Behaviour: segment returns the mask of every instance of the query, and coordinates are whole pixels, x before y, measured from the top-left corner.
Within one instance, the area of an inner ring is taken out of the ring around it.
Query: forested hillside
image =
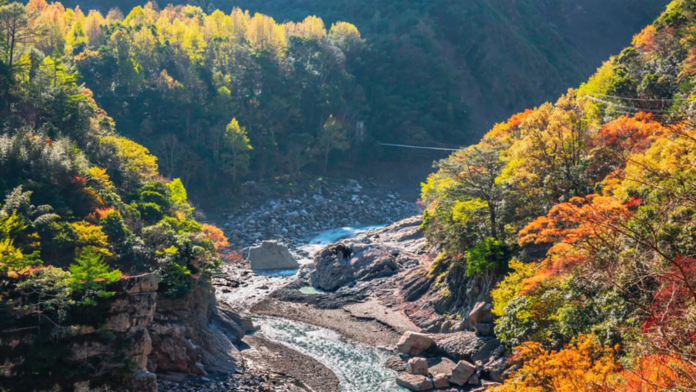
[[[96,383],[118,379],[143,368],[142,358],[133,360],[146,331],[149,304],[134,302],[123,306],[123,286],[130,293],[140,290],[158,290],[162,298],[176,299],[186,297],[197,282],[206,282],[220,262],[216,247],[227,243],[220,229],[196,222],[182,181],[161,178],[155,157],[144,147],[118,134],[113,121],[95,102],[92,91],[77,84],[76,69],[52,53],[49,32],[38,30],[37,16],[18,3],[0,5],[0,118],[2,122],[0,136],[0,322],[2,332],[2,390],[62,389],[86,377]],[[143,306],[125,318],[139,324],[126,332],[111,316],[115,312],[128,310],[134,303]],[[153,285],[133,287],[126,284],[131,275],[158,272]]]
[[[123,133],[148,147],[159,159],[164,175],[180,177],[191,189],[208,190],[247,179],[297,173],[307,166],[315,171],[325,171],[331,166],[355,169],[364,164],[397,154],[399,150],[379,148],[374,141],[456,146],[473,142],[496,120],[550,98],[587,77],[601,60],[616,52],[662,9],[664,1],[574,2],[488,1],[437,3],[412,0],[398,5],[385,1],[364,4],[360,2],[291,1],[280,4],[273,2],[210,2],[172,7],[165,4],[103,1],[65,4],[83,7],[72,10],[40,1],[30,1],[30,12],[36,13],[39,26],[52,33],[43,36],[42,49],[74,62],[86,86],[94,91],[95,100],[113,117]]]
[[[672,2],[665,13],[633,39],[633,45],[604,64],[590,80],[557,100],[523,112],[496,126],[478,144],[462,150],[439,163],[439,170],[423,185],[424,225],[429,242],[440,245],[443,251],[431,271],[445,296],[464,292],[467,280],[479,279],[497,287],[490,294],[496,319],[495,334],[511,352],[515,367],[502,391],[589,390],[690,390],[696,387],[696,262],[694,258],[696,207],[694,203],[696,134],[694,130],[696,88],[695,1],[679,0]]]
[[[196,4],[209,13],[218,8],[226,12],[235,7],[272,16],[279,22],[303,20],[307,15],[318,15],[328,26],[338,21],[347,21],[357,26],[371,48],[353,64],[354,75],[366,92],[368,112],[364,114],[368,129],[400,142],[438,142],[449,145],[468,144],[479,138],[493,123],[518,111],[553,98],[570,86],[584,81],[599,64],[629,43],[631,36],[653,20],[664,8],[669,0],[599,0],[519,1],[499,0],[439,1],[409,0],[405,1],[289,0],[277,1],[241,0],[202,0],[191,2],[175,0],[173,4]],[[126,12],[142,2],[103,0],[86,2],[71,0],[65,6],[79,5],[84,9],[98,8],[105,12],[116,5]],[[170,2],[161,1],[160,7]]]

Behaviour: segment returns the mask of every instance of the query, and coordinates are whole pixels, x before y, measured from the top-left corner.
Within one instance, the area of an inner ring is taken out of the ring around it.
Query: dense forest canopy
[[[93,10],[85,13],[80,8],[66,9],[59,3],[32,1],[26,6],[25,17],[30,20],[33,31],[31,44],[53,59],[74,66],[80,81],[92,90],[94,99],[112,116],[124,134],[145,145],[157,155],[164,175],[181,177],[185,184],[209,189],[235,182],[254,168],[253,173],[262,177],[270,173],[296,173],[312,161],[326,171],[333,151],[351,149],[353,158],[367,150],[359,148],[369,138],[364,132],[365,93],[349,70],[349,64],[363,50],[364,42],[355,26],[342,21],[327,27],[320,18],[308,17],[301,21],[281,24],[269,17],[235,8],[230,14],[217,11],[208,14],[196,6],[169,6],[161,10],[152,3],[136,7],[125,15],[114,9],[105,15]]]
[[[520,113],[497,125],[479,142],[438,163],[439,170],[423,185],[423,198],[426,208],[423,227],[430,242],[442,245],[443,251],[432,269],[441,283],[461,282],[460,274],[498,284],[491,294],[498,338],[513,352],[513,362],[519,365],[501,391],[590,390],[692,390],[696,385],[696,262],[694,250],[696,207],[694,203],[696,134],[694,130],[696,90],[696,21],[694,0],[677,0],[655,22],[633,38],[633,45],[604,64],[590,80],[555,101]]]
[[[330,166],[357,169],[363,164],[399,155],[400,150],[380,148],[375,142],[457,146],[473,143],[494,120],[557,95],[561,90],[585,78],[598,62],[622,46],[661,9],[663,1],[631,0],[624,7],[592,1],[579,7],[572,1],[541,5],[535,1],[428,2],[412,0],[398,4],[382,0],[365,4],[360,2],[290,1],[280,4],[273,2],[203,2],[175,5],[106,0],[94,2],[67,2],[73,9],[32,1],[29,9],[44,15],[36,20],[45,25],[43,50],[74,63],[82,81],[93,91],[95,100],[113,117],[122,133],[149,148],[158,158],[164,175],[180,177],[194,191],[230,186],[243,179],[298,173],[304,168],[325,172]],[[234,119],[238,131],[226,130]],[[601,15],[614,15],[608,21]],[[333,130],[324,128],[331,121]]]
[[[525,0],[518,1],[500,0],[438,1],[416,0],[395,1],[333,0],[205,0],[189,1],[173,0],[173,4],[194,4],[209,12],[218,9],[228,12],[235,7],[272,16],[279,22],[303,20],[307,15],[318,15],[328,26],[339,21],[346,21],[356,25],[370,47],[352,69],[359,84],[365,89],[369,111],[364,115],[369,129],[399,141],[433,141],[452,146],[474,142],[494,123],[516,112],[554,98],[568,87],[584,81],[599,64],[629,43],[631,36],[653,20],[664,8],[669,0],[563,0],[547,1]],[[116,5],[125,12],[143,3],[136,0],[106,0],[90,1],[70,0],[63,3],[72,7],[79,5],[84,9],[98,8],[105,13]],[[160,7],[171,1],[160,1]]]

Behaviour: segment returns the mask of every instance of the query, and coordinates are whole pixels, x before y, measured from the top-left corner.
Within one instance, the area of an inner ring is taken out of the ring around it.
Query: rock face
[[[84,313],[77,312],[71,315],[78,320],[85,321],[85,324],[73,325],[71,329],[67,329],[64,337],[57,336],[50,349],[63,351],[65,355],[60,361],[73,369],[78,369],[88,363],[97,364],[99,370],[104,372],[104,383],[96,387],[90,380],[94,374],[76,371],[70,378],[63,378],[64,374],[42,374],[37,376],[35,380],[22,380],[24,386],[13,387],[14,366],[22,363],[22,357],[15,361],[13,357],[13,349],[20,348],[20,343],[31,342],[35,337],[33,329],[23,330],[5,334],[0,338],[0,345],[7,356],[0,376],[4,387],[9,387],[13,390],[44,390],[46,384],[55,384],[45,389],[55,390],[59,389],[82,391],[107,390],[136,390],[140,392],[157,392],[156,376],[147,370],[148,357],[153,349],[151,337],[148,328],[154,317],[157,301],[158,277],[154,274],[145,274],[121,280],[110,286],[109,290],[115,293],[108,302],[103,302],[93,308],[86,308]],[[132,372],[125,366],[126,361],[133,365]],[[97,324],[86,324],[86,321],[99,320]],[[35,382],[40,385],[29,387],[25,384]],[[103,332],[108,332],[109,337],[105,338]]]
[[[327,291],[334,291],[350,282],[358,280],[365,281],[393,275],[400,270],[399,261],[399,251],[387,245],[370,245],[357,241],[350,241],[331,245],[325,248],[315,256],[311,278],[314,287]]]
[[[405,241],[417,248],[422,242],[422,233],[418,231],[418,219],[411,218],[397,223],[385,229],[378,230],[351,240],[328,246],[315,256],[311,278],[313,286],[324,291],[334,291],[351,282],[359,280],[366,281],[393,275],[401,270],[401,265],[413,261],[413,255],[406,257],[402,256],[400,251],[394,244],[400,241]]]
[[[148,368],[151,372],[164,373],[182,373],[186,375],[202,375],[211,372],[235,372],[241,361],[239,352],[232,343],[242,338],[244,333],[239,316],[224,308],[218,309],[210,283],[204,280],[194,281],[189,293],[184,298],[166,298],[162,296],[158,301],[154,319],[149,329],[153,344],[153,350],[149,357]]]
[[[420,375],[415,375],[407,373],[403,373],[397,377],[396,381],[397,385],[401,386],[408,389],[412,391],[428,391],[434,387],[433,383],[428,377]]]
[[[264,241],[259,245],[249,248],[247,260],[248,260],[252,269],[257,270],[268,270],[291,269],[295,269],[299,268],[299,264],[290,253],[287,247],[275,241]]]
[[[409,355],[420,355],[432,347],[435,341],[430,336],[420,333],[408,331],[402,335],[402,336],[397,344],[397,350],[401,353]]]

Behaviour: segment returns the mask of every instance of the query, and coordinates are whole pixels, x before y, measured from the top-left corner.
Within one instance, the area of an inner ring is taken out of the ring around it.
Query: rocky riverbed
[[[294,250],[300,245],[306,244],[312,235],[324,231],[344,227],[352,227],[370,224],[387,224],[415,215],[418,211],[415,201],[404,200],[397,191],[383,191],[370,181],[344,180],[340,181],[317,180],[307,182],[302,185],[304,190],[291,197],[280,196],[260,202],[251,200],[233,209],[222,209],[216,212],[217,219],[212,219],[223,229],[234,246],[241,249],[257,244],[264,240],[278,240]]]
[[[220,379],[207,375],[181,383],[160,382],[162,390],[347,391],[377,391],[400,390],[400,384],[412,389],[451,381],[450,390],[470,390],[485,387],[487,381],[501,379],[506,364],[499,342],[493,337],[479,336],[469,329],[469,320],[449,319],[435,310],[437,293],[432,290],[427,270],[437,251],[428,249],[419,227],[421,222],[418,216],[402,219],[417,212],[417,203],[400,200],[399,195],[392,192],[384,194],[356,181],[345,181],[339,184],[316,183],[292,198],[272,199],[225,211],[215,223],[224,228],[235,248],[248,255],[247,249],[268,240],[287,246],[293,257],[300,261],[300,270],[254,271],[244,259],[229,259],[213,280],[217,300],[224,309],[251,317],[259,331],[249,331],[237,344],[243,364],[238,373]],[[409,363],[409,353],[400,352],[397,343],[405,333],[425,332],[434,344],[416,356],[426,358],[415,374]],[[485,321],[489,315],[480,312],[488,308],[482,303],[473,317]],[[270,248],[288,258],[274,243]],[[387,221],[398,221],[384,228]]]

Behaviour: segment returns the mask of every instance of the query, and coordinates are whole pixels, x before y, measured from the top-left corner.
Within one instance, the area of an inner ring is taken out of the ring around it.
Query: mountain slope
[[[156,377],[147,370],[202,372],[207,349],[208,323],[213,313],[210,278],[221,262],[217,249],[227,243],[220,229],[196,222],[181,180],[165,180],[158,173],[157,160],[146,148],[118,134],[111,118],[97,105],[90,90],[78,84],[75,69],[58,57],[46,56],[34,40],[40,33],[25,6],[14,3],[0,6],[0,27],[3,39],[0,43],[0,210],[0,358],[0,390],[51,390],[94,389],[156,391]],[[218,366],[234,371],[234,360],[221,358],[218,364],[207,363],[210,371]]]
[[[438,163],[439,170],[423,185],[424,227],[429,243],[439,247],[440,253],[427,272],[440,299],[436,302],[443,312],[468,315],[478,301],[490,303],[495,317],[495,334],[508,349],[517,366],[500,391],[544,390],[550,384],[570,390],[625,390],[664,389],[689,390],[696,386],[695,348],[696,282],[693,239],[696,220],[693,191],[696,184],[694,166],[694,102],[696,87],[694,32],[696,4],[693,0],[673,1],[659,18],[634,38],[633,45],[608,61],[585,83],[555,101],[512,116],[508,121],[496,125],[481,141]],[[473,324],[472,329],[490,331],[491,323]]]
[[[223,0],[199,3],[207,13],[219,8],[227,13],[235,6],[272,16],[278,21],[300,21],[307,15],[319,15],[328,26],[341,20],[355,24],[367,41],[370,49],[348,58],[349,69],[364,92],[365,100],[360,116],[376,140],[393,142],[459,144],[472,142],[496,121],[562,93],[567,86],[579,83],[608,56],[614,54],[630,41],[630,37],[657,15],[667,2],[646,0],[588,1],[567,0],[554,2],[491,0],[433,2],[417,0],[395,3],[383,0],[368,2],[344,1],[286,0],[281,2]],[[137,3],[131,2],[112,2],[104,0],[90,3],[70,2],[65,4],[80,4],[85,10],[95,7],[105,10],[118,5],[126,13]]]

